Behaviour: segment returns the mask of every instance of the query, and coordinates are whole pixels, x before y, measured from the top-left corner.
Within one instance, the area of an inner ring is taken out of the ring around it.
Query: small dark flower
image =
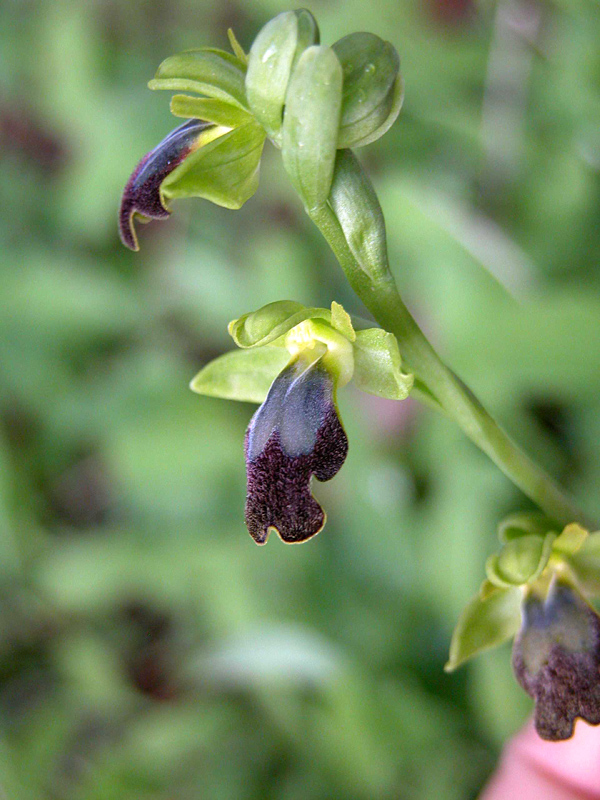
[[[119,227],[121,239],[124,245],[133,250],[139,249],[134,226],[134,215],[138,215],[146,221],[150,219],[164,219],[172,213],[165,207],[161,196],[160,187],[165,178],[192,152],[202,146],[207,133],[218,127],[213,123],[197,119],[190,119],[168,134],[162,142],[142,158],[126,184],[122,197],[119,216]]]
[[[257,544],[265,544],[272,529],[287,543],[299,543],[311,538],[323,528],[326,519],[324,511],[312,496],[309,485],[313,474],[320,481],[330,480],[339,471],[347,455],[348,441],[338,416],[335,400],[336,380],[323,365],[321,357],[311,361],[301,355],[283,370],[273,383],[266,399],[251,420],[246,437],[247,482],[246,525]]]
[[[569,739],[573,734],[575,720],[579,717],[594,725],[600,724],[600,618],[571,585],[555,579],[544,601],[531,593],[524,601],[522,628],[515,640],[513,652],[513,667],[518,681],[535,701],[535,724],[540,737],[553,741]]]

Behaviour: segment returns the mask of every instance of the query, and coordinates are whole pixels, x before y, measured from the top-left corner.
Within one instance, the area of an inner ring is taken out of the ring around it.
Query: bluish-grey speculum
[[[522,628],[515,640],[513,655],[513,667],[519,683],[535,700],[535,724],[540,737],[550,740],[562,740],[572,737],[576,718],[580,717],[592,724],[600,724],[600,618],[571,585],[557,581],[551,587],[545,600],[530,596],[524,600]]]
[[[169,216],[171,212],[162,205],[160,193],[161,182],[198,146],[200,134],[210,128],[216,127],[213,123],[197,119],[190,119],[171,132],[151,151],[142,158],[126,184],[122,197],[119,216],[119,229],[122,242],[131,249],[138,250],[138,245],[133,222],[133,217],[136,213],[147,219],[162,219]]]
[[[325,523],[325,514],[310,492],[311,475],[322,481],[329,480],[339,471],[346,457],[348,448],[347,438],[337,414],[335,402],[335,381],[318,359],[312,363],[300,358],[290,364],[275,380],[265,401],[251,420],[246,438],[247,481],[246,521],[249,531],[258,544],[265,543],[271,530],[275,530],[285,542],[292,543],[305,541],[320,531]]]

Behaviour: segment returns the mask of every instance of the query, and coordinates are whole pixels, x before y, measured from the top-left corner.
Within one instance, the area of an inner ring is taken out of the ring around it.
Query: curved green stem
[[[404,360],[415,376],[435,397],[441,408],[496,464],[513,482],[551,518],[562,524],[576,521],[593,528],[593,524],[551,477],[519,448],[494,420],[474,395],[453,372],[446,367],[402,301],[392,274],[387,270],[366,271],[353,255],[339,221],[331,206],[327,203],[308,212],[335,254],[353,289],[383,328],[395,334]]]

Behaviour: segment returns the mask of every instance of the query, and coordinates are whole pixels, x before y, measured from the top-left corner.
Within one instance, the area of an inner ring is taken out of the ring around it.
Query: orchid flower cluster
[[[370,33],[353,33],[328,46],[320,44],[318,26],[310,11],[282,12],[264,26],[246,54],[230,30],[231,53],[212,48],[194,49],[164,60],[149,87],[186,93],[172,96],[171,113],[186,120],[140,161],[124,188],[119,219],[121,239],[128,248],[139,250],[134,221],[166,218],[175,199],[199,197],[233,210],[240,207],[256,192],[261,156],[267,139],[281,151],[283,165],[307,213],[326,239],[351,285],[379,325],[352,318],[336,301],[330,309],[306,307],[290,300],[271,303],[230,323],[229,332],[237,348],[206,364],[190,384],[196,393],[261,404],[248,425],[245,443],[247,474],[246,525],[256,544],[265,544],[272,530],[286,543],[303,543],[322,530],[327,516],[311,492],[311,478],[327,482],[343,467],[349,444],[337,408],[337,390],[352,381],[363,391],[402,402],[410,394],[453,420],[541,510],[513,515],[500,524],[501,550],[486,562],[487,579],[463,613],[453,634],[447,670],[453,670],[478,652],[514,637],[513,666],[518,682],[536,700],[535,721],[540,737],[555,740],[571,737],[576,718],[600,725],[600,619],[586,598],[600,594],[600,535],[564,491],[506,435],[463,382],[443,363],[403,303],[389,267],[383,214],[374,189],[351,149],[373,143],[389,129],[400,112],[404,92],[398,55],[393,46]]]

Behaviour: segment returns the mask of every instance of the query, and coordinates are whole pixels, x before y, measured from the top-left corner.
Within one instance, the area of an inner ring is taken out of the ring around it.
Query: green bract
[[[229,331],[236,344],[242,349],[221,357],[205,366],[192,381],[191,388],[198,393],[233,399],[263,402],[271,382],[277,377],[284,365],[302,349],[324,344],[328,348],[322,362],[336,375],[340,386],[353,379],[357,387],[363,391],[390,399],[402,400],[408,396],[413,383],[413,376],[402,372],[400,355],[395,336],[378,328],[354,331],[350,317],[338,303],[333,303],[331,309],[309,308],[292,301],[279,301],[265,306],[230,323]]]
[[[363,271],[374,279],[386,276],[389,270],[384,217],[376,194],[371,183],[354,154],[349,150],[340,150],[337,154],[329,200],[352,254]]]

